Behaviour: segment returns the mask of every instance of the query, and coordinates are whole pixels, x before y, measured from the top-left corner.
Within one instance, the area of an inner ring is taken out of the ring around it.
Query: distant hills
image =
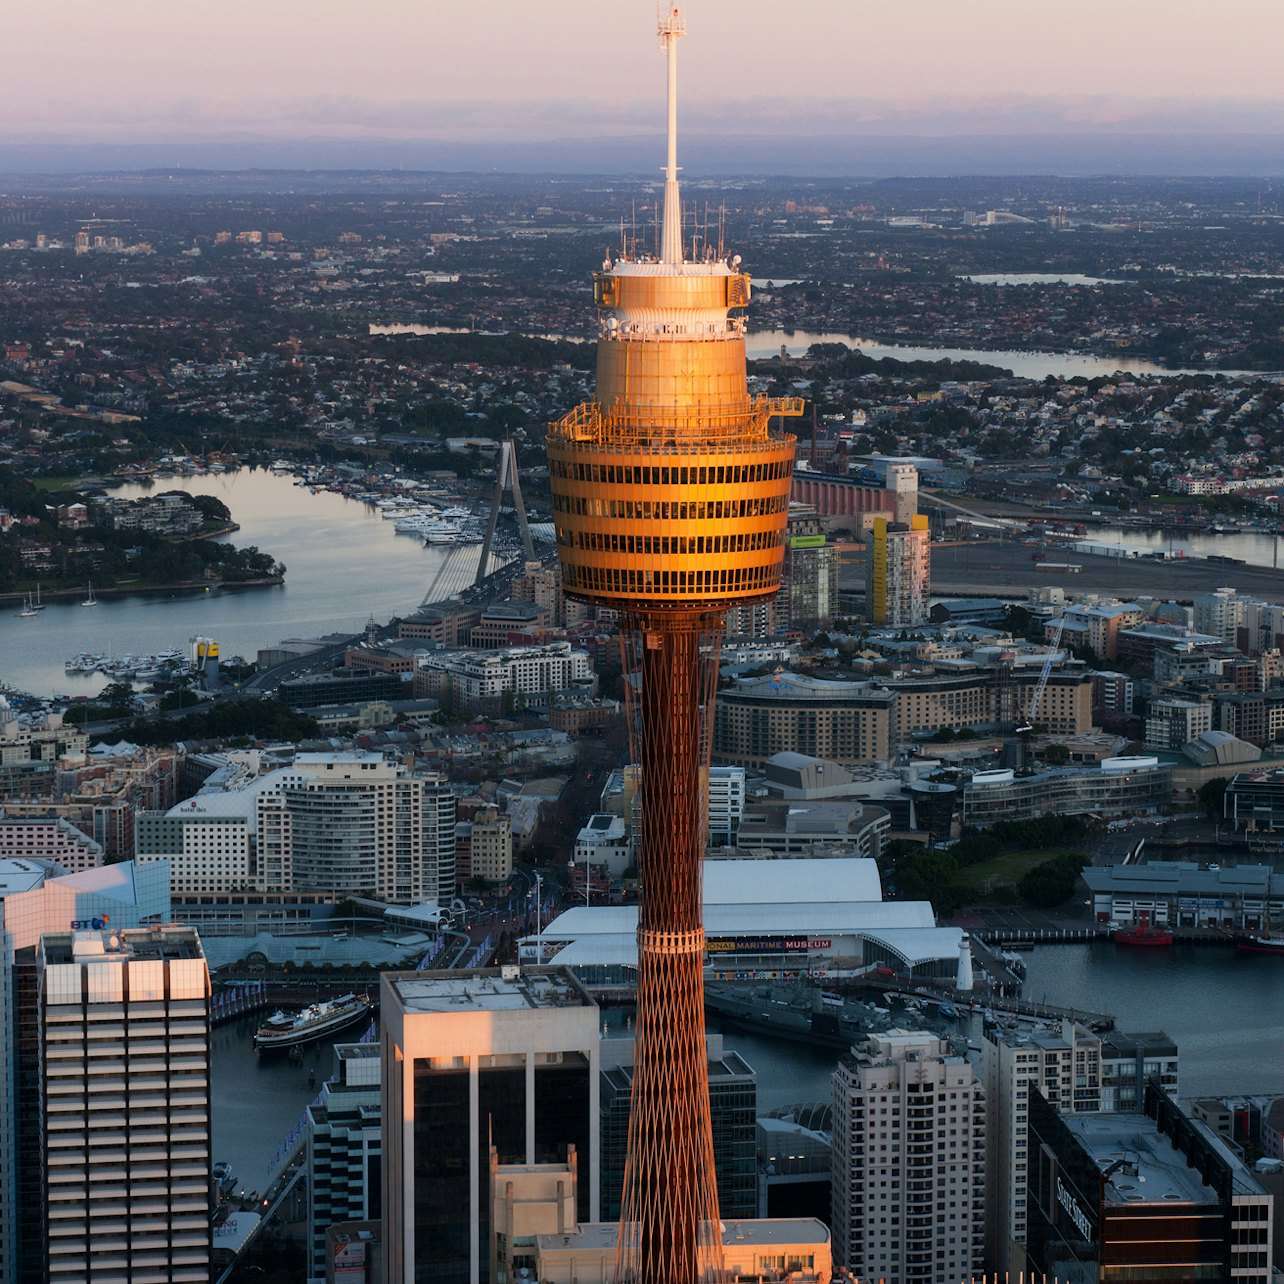
[[[869,178],[924,176],[1055,174],[1070,176],[1284,176],[1284,137],[1273,134],[1162,133],[1134,134],[1043,133],[940,136],[683,136],[683,165],[689,177],[748,177],[764,175]],[[659,158],[654,135],[604,140],[565,139],[540,142],[478,141],[212,138],[161,143],[0,143],[0,174],[80,174],[168,169],[237,170],[355,170],[584,175],[658,174]]]

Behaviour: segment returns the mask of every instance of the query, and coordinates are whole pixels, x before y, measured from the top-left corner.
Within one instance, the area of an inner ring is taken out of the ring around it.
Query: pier
[[[237,985],[233,988],[214,991],[210,1004],[210,1026],[221,1025],[245,1015],[261,1011],[270,1005],[271,1001],[264,980]]]
[[[1118,926],[1110,924],[1096,924],[1086,927],[1073,927],[1038,929],[1022,928],[979,928],[968,931],[972,939],[990,945],[1002,945],[1014,950],[1028,949],[1044,944],[1081,943],[1111,940]],[[1190,944],[1230,946],[1234,944],[1232,935],[1224,929],[1183,927],[1165,924],[1166,929],[1173,931],[1174,944]]]

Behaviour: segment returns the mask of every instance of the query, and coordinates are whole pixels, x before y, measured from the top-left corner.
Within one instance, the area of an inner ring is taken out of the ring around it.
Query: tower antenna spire
[[[685,24],[677,4],[668,7],[658,24],[659,42],[667,57],[667,154],[665,170],[664,208],[660,258],[664,264],[680,264],[683,260],[681,217],[677,157],[677,40],[686,33]]]

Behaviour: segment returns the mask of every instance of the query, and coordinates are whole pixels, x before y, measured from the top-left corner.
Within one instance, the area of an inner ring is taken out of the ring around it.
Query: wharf
[[[984,585],[984,596],[1024,598],[1030,589],[1055,582],[1076,592],[1108,593],[1125,598],[1162,592],[1166,597],[1185,602],[1230,583],[1242,592],[1254,594],[1273,601],[1284,601],[1284,571],[1256,565],[1221,563],[1198,557],[1160,559],[1106,556],[1071,548],[1055,554],[1053,559],[1082,565],[1082,570],[1070,577],[1040,568],[1041,564],[1033,561],[1031,546],[1017,541],[978,541],[956,546],[932,546],[931,591],[937,596],[960,597],[979,594],[978,585]],[[852,572],[851,583],[839,583],[843,589],[857,588]]]
[[[1023,999],[1013,994],[1001,994],[992,989],[961,993],[954,988],[919,984],[902,978],[895,980],[863,979],[834,987],[842,991],[848,986],[878,990],[888,995],[895,993],[909,1000],[938,1005],[946,1002],[956,1008],[962,1017],[989,1014],[1048,1021],[1074,1020],[1099,1032],[1114,1028],[1115,1018],[1113,1014]]]
[[[1080,943],[1111,940],[1116,928],[1108,924],[1085,927],[1044,928],[1036,929],[1018,926],[969,929],[969,935],[987,944],[1000,944],[1014,950],[1027,949],[1042,944]],[[1175,944],[1190,944],[1232,946],[1234,942],[1231,932],[1216,928],[1197,928],[1166,925],[1172,932]]]
[[[270,1004],[271,998],[262,982],[215,991],[211,998],[210,1009],[210,1026],[222,1025],[245,1015],[264,1010]]]
[[[932,990],[928,987],[921,987],[913,992],[921,996],[952,1003],[962,1013],[1002,1013],[1015,1017],[1022,1017],[1045,1021],[1059,1021],[1067,1019],[1088,1027],[1099,1034],[1115,1027],[1114,1014],[1096,1012],[1080,1008],[1071,1008],[1045,1002],[1034,1002],[1017,997],[987,993],[982,997],[967,998],[956,992]]]

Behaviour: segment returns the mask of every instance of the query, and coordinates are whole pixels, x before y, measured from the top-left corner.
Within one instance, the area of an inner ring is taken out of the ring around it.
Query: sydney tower
[[[654,253],[626,240],[593,280],[601,327],[597,350],[596,401],[582,404],[549,429],[548,456],[563,588],[574,599],[617,610],[627,651],[635,658],[635,704],[642,797],[635,1064],[616,1278],[643,1284],[688,1284],[720,1277],[722,1261],[708,1091],[702,980],[704,945],[701,886],[707,766],[719,644],[728,608],[776,593],[780,580],[795,438],[771,427],[773,416],[801,413],[801,402],[748,395],[743,311],[749,300],[749,276],[682,222],[676,159],[676,45],[685,28],[676,7],[659,24],[668,66],[668,144],[663,214]]]

